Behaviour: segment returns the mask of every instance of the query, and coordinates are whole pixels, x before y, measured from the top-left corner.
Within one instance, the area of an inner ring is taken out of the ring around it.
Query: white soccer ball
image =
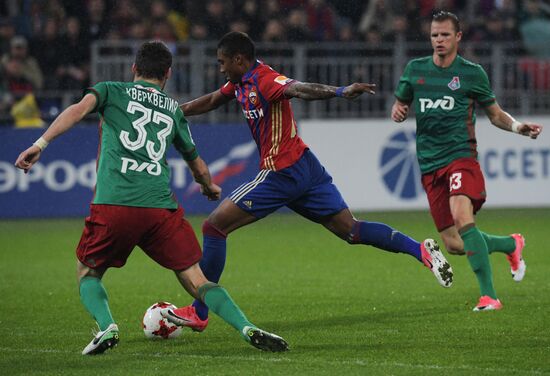
[[[183,328],[169,322],[161,316],[160,309],[169,308],[176,309],[177,307],[168,302],[157,302],[148,308],[145,313],[143,319],[143,330],[146,337],[152,339],[164,339],[175,338],[181,335]]]

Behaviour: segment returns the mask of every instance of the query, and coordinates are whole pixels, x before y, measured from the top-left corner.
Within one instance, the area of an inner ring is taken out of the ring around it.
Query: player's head
[[[132,68],[135,75],[143,79],[150,79],[160,81],[163,85],[171,73],[172,58],[172,54],[164,43],[157,41],[150,41],[142,44],[139,49],[136,55],[134,64]]]
[[[234,83],[240,82],[243,74],[246,73],[255,60],[255,46],[253,42],[246,33],[238,32],[228,32],[219,42],[217,48],[217,56],[220,67],[220,72],[225,75],[228,80]]]
[[[461,40],[462,34],[458,17],[453,13],[445,11],[438,11],[433,15],[430,32],[431,42],[435,54],[441,57],[451,56],[457,53],[458,48],[458,44]]]

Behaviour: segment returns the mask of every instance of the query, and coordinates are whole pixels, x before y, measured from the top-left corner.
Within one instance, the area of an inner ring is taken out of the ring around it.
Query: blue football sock
[[[356,221],[352,231],[348,237],[349,244],[362,244],[371,245],[383,250],[396,253],[404,253],[409,254],[422,262],[421,249],[420,243],[398,231],[383,223],[360,221]]]
[[[199,264],[204,274],[209,281],[217,283],[219,281],[225,265],[226,255],[226,236],[208,222],[206,221],[203,225],[203,255]],[[201,320],[208,318],[208,306],[199,300],[194,300],[193,305],[198,315]]]

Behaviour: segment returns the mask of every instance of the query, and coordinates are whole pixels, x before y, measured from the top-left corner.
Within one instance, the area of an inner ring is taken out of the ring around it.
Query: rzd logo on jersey
[[[420,108],[420,112],[424,113],[427,109],[436,109],[440,108],[448,111],[453,109],[455,102],[453,97],[445,96],[441,99],[437,99],[434,101],[428,98],[419,98]]]
[[[128,170],[133,171],[139,172],[146,171],[151,175],[157,176],[161,174],[161,167],[159,162],[155,161],[138,163],[136,160],[129,158],[121,157],[122,163],[121,173],[126,174]]]

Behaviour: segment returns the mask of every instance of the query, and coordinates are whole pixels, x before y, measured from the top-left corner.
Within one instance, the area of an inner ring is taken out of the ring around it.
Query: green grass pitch
[[[228,240],[228,259],[222,283],[255,324],[284,336],[292,351],[275,354],[258,351],[245,343],[234,330],[217,317],[213,317],[207,330],[201,334],[187,331],[176,340],[154,341],[145,339],[141,329],[141,319],[146,307],[161,299],[183,306],[191,301],[170,272],[156,265],[136,248],[125,268],[109,270],[104,278],[114,316],[121,330],[121,340],[117,348],[97,357],[83,357],[79,353],[90,340],[94,324],[80,303],[76,286],[74,249],[80,236],[84,219],[0,221],[0,375],[148,375],[159,374],[198,375],[368,375],[529,375],[550,374],[550,209],[511,210],[484,210],[477,217],[478,226],[487,232],[502,234],[522,231],[527,240],[525,255],[528,268],[524,282],[514,283],[503,253],[491,255],[496,288],[505,308],[498,312],[472,313],[478,298],[477,284],[465,258],[449,256],[455,272],[454,285],[449,289],[441,288],[428,270],[410,256],[385,253],[370,247],[346,244],[319,226],[292,214],[275,215],[233,233]],[[364,213],[357,217],[387,223],[419,239],[436,234],[429,214],[423,211],[400,213]],[[197,232],[204,217],[190,217]]]

